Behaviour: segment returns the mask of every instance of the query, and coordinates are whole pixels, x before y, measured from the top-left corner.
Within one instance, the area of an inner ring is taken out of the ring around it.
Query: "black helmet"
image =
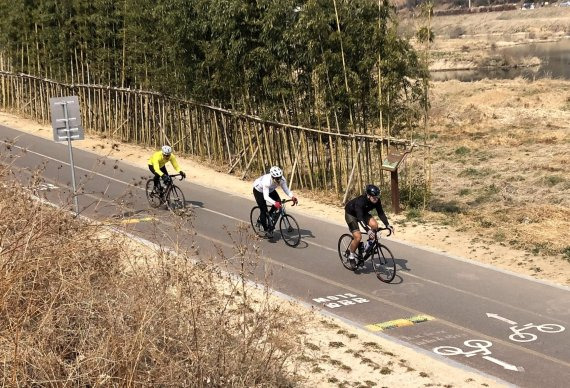
[[[380,195],[380,190],[377,186],[370,184],[366,186],[366,194],[376,197],[379,197]]]

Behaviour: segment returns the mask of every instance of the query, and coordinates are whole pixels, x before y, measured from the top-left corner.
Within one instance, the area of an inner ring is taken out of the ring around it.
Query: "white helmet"
[[[170,146],[166,145],[162,146],[162,151],[163,155],[167,156],[171,154],[172,152],[172,148]]]
[[[275,166],[274,166],[270,168],[270,174],[273,178],[277,179],[282,177],[283,173],[282,171],[279,167]]]

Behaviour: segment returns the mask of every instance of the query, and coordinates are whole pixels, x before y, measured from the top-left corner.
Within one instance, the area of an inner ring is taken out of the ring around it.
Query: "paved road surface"
[[[295,213],[295,208],[288,207],[289,212],[297,218],[302,230],[303,242],[296,248],[290,248],[277,238],[273,241],[260,240],[265,264],[257,268],[256,275],[261,279],[265,270],[272,271],[270,282],[274,289],[335,314],[359,326],[397,339],[430,352],[442,354],[450,359],[513,384],[526,387],[568,387],[570,379],[570,289],[551,285],[387,239],[384,241],[396,257],[398,272],[392,285],[379,282],[369,268],[353,273],[343,268],[336,253],[337,238],[345,231],[345,226]],[[149,209],[142,187],[149,174],[145,166],[134,166],[74,148],[74,159],[77,179],[82,191],[79,202],[82,215],[100,220],[115,220],[133,234],[164,245],[188,248],[194,243],[200,246],[201,253],[217,256],[220,251],[232,258],[232,241],[224,226],[238,236],[238,225],[249,222],[249,211],[254,204],[253,198],[244,198],[185,181],[179,183],[195,215],[192,222],[196,235],[190,232],[188,223],[162,209],[156,211]],[[0,162],[12,163],[18,179],[27,183],[32,173],[39,169],[44,182],[35,188],[50,201],[71,209],[69,156],[67,146],[0,126]]]

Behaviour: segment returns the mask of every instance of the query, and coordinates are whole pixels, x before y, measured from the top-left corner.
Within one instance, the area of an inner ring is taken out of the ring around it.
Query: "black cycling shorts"
[[[356,231],[360,231],[358,220],[357,218],[345,212],[345,220],[348,226],[351,233],[355,232]],[[365,217],[365,224],[368,226],[369,219],[373,216],[370,214],[366,214]]]

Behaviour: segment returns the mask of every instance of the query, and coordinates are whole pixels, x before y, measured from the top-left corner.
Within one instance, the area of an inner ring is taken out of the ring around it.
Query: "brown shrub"
[[[213,266],[193,264],[184,257],[161,251],[135,255],[127,243],[98,224],[75,220],[69,214],[44,204],[27,195],[16,184],[0,186],[0,207],[2,211],[0,263],[0,356],[3,361],[0,379],[7,386],[59,385],[92,386],[291,386],[296,380],[290,356],[297,353],[300,342],[292,330],[301,326],[300,318],[291,316],[270,299],[267,288],[255,298],[247,291],[244,278],[225,276]],[[246,274],[257,255],[241,231],[237,231],[238,264]],[[2,170],[0,176],[5,183],[8,171]]]

